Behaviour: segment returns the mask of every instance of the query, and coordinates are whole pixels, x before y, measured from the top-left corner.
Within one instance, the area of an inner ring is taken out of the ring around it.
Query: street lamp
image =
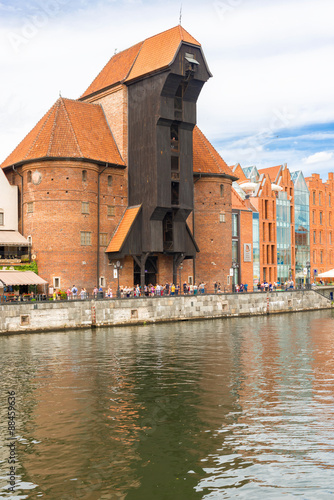
[[[122,270],[122,267],[120,263],[120,261],[117,261],[115,265],[114,266],[114,267],[117,271],[118,286],[117,289],[117,298],[120,298],[120,294],[119,277],[119,272],[121,268]]]
[[[311,288],[310,277],[310,271],[311,265],[309,261],[307,261],[306,264],[307,272],[308,284],[307,288],[309,289]]]
[[[236,270],[238,269],[239,265],[234,259],[232,262],[233,276],[232,291],[235,292],[235,288],[236,282],[235,284],[236,278]]]

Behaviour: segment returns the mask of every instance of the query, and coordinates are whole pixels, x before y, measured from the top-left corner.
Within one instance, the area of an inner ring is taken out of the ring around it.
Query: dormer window
[[[186,78],[187,80],[192,79],[199,63],[195,58],[194,54],[190,53],[186,53],[185,55],[186,65],[186,73],[185,71]]]

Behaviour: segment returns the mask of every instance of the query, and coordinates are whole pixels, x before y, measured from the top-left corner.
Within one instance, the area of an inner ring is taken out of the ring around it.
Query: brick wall
[[[231,225],[231,180],[221,177],[202,177],[194,184],[195,226],[195,238],[200,250],[196,258],[196,275],[195,279],[196,283],[205,282],[208,288],[213,289],[215,281],[220,282],[222,287],[231,290],[231,285],[228,284],[228,278],[232,260]]]

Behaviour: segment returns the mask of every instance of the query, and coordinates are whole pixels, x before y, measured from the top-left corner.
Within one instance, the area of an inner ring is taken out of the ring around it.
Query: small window
[[[88,171],[84,170],[82,172],[82,181],[85,182],[87,181],[87,172]]]
[[[315,223],[315,211],[312,211],[312,223]]]
[[[58,277],[54,277],[53,280],[53,284],[54,288],[56,288],[60,289],[60,278]]]
[[[100,246],[107,246],[108,242],[108,234],[106,233],[100,233]]]
[[[324,213],[320,212],[319,219],[321,226],[323,223],[323,214]]]
[[[188,283],[189,285],[193,285],[193,276],[188,276]]]
[[[224,193],[224,185],[222,184],[220,184],[220,196],[223,197]]]
[[[322,244],[322,231],[320,231],[319,234],[319,243]]]
[[[91,244],[91,232],[85,232],[81,231],[81,246],[90,246]]]
[[[313,262],[315,265],[316,261],[316,253],[317,252],[313,251]]]
[[[331,193],[329,193],[328,196],[328,203],[331,208]]]
[[[220,223],[224,223],[225,221],[225,213],[221,213],[220,215],[219,213],[219,221]]]
[[[33,213],[34,211],[34,206],[33,202],[28,202],[27,205],[27,213]]]
[[[329,232],[329,243],[331,246],[332,242],[332,232]]]
[[[105,287],[105,277],[101,276],[99,280],[99,286],[103,288]]]
[[[321,249],[320,254],[320,262],[322,265],[323,261],[323,252]]]
[[[115,216],[115,206],[107,206],[107,215],[110,216]]]
[[[317,192],[313,191],[313,205],[315,205],[316,201],[316,193]]]
[[[328,218],[329,222],[329,226],[331,226],[331,221],[332,223],[331,218],[331,212],[329,212],[329,220]]]
[[[32,246],[32,237],[30,234],[27,238],[28,244],[30,246]]]
[[[89,214],[89,202],[82,202],[82,208],[81,213],[84,214]]]
[[[108,175],[108,187],[111,187],[112,185],[112,176],[110,175]]]
[[[0,211],[0,226],[3,226],[4,224],[4,212],[2,211]]]
[[[316,243],[316,231],[313,231],[313,243]]]
[[[322,203],[321,191],[320,193],[319,191],[319,205],[323,204]]]
[[[30,183],[31,183],[32,179],[32,172],[29,170],[27,173],[27,182]]]

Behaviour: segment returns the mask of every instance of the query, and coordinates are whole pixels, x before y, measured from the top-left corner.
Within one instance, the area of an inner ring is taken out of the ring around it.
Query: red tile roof
[[[265,173],[269,175],[272,183],[273,181],[273,184],[276,180],[281,168],[282,168],[282,165],[277,165],[279,166],[276,166],[259,170],[258,171],[261,175],[261,173]]]
[[[232,209],[245,210],[246,208],[246,206],[244,201],[236,191],[232,186],[231,193]]]
[[[181,43],[184,42],[193,45],[200,46],[199,42],[192,37],[184,28],[179,25],[159,34],[153,36],[113,56],[88,88],[82,95],[81,99],[119,83],[137,78],[162,69],[167,67],[172,63]]]
[[[0,166],[4,168],[23,161],[48,157],[53,158],[82,158],[120,165],[124,165],[101,106],[96,104],[90,104],[60,97],[52,107]]]
[[[200,130],[196,125],[193,132],[193,169],[194,173],[226,174],[235,177],[232,171],[219,154]]]
[[[142,205],[127,208],[108,246],[105,252],[107,253],[114,252],[120,252],[128,234],[140,210],[141,206]]]

